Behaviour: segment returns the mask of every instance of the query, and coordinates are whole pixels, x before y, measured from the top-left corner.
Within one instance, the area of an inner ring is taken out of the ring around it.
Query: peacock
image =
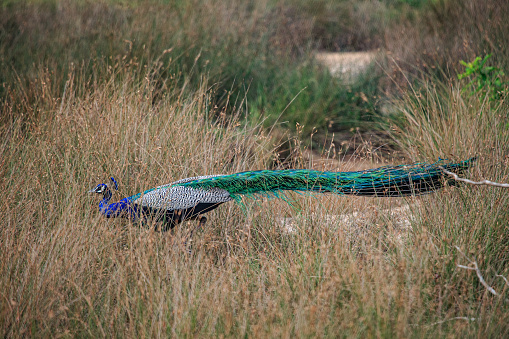
[[[360,171],[340,172],[327,172],[305,169],[265,170],[243,172],[227,175],[209,175],[186,178],[139,193],[116,202],[110,203],[113,188],[118,191],[118,185],[115,179],[111,177],[111,184],[99,184],[89,192],[103,195],[99,205],[100,212],[108,218],[125,217],[135,220],[145,220],[148,216],[165,225],[161,230],[165,231],[186,220],[199,219],[199,228],[208,220],[202,215],[215,209],[222,204],[233,200],[241,203],[243,196],[255,198],[259,196],[285,198],[286,191],[329,193],[344,195],[384,197],[401,197],[428,193],[444,186],[445,182],[443,169],[459,174],[467,170],[476,158],[472,158],[458,163],[452,163],[441,160],[434,163],[416,163],[408,165],[387,166]]]

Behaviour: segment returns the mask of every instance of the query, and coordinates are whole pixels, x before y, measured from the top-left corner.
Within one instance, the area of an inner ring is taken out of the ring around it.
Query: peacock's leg
[[[202,216],[199,221],[198,229],[199,228],[200,228],[205,225],[205,224],[207,220],[207,218],[203,216]]]

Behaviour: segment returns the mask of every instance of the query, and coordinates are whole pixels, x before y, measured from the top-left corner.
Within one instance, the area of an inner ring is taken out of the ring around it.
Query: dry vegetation
[[[127,58],[111,64],[96,62],[92,78],[86,66],[72,66],[66,78],[50,66],[39,64],[30,77],[13,80],[3,87],[0,117],[0,245],[0,334],[4,337],[316,337],[505,337],[509,335],[509,286],[502,277],[509,277],[509,199],[506,190],[493,187],[450,186],[435,194],[401,199],[383,199],[293,194],[291,204],[276,200],[246,200],[244,205],[226,204],[209,213],[207,227],[193,236],[191,255],[181,243],[192,226],[191,221],[164,235],[126,220],[105,219],[99,216],[96,197],[85,192],[112,175],[119,181],[118,199],[173,180],[195,175],[237,172],[277,166],[309,166],[298,139],[284,164],[280,156],[281,130],[265,127],[252,118],[250,103],[229,95],[216,102],[219,85],[198,72],[198,81],[153,64],[144,68]],[[472,95],[461,90],[465,84],[454,79],[444,82],[431,77],[392,100],[400,115],[387,125],[396,143],[409,159],[431,161],[443,156],[457,161],[475,155],[479,157],[468,177],[509,183],[509,124],[505,97],[495,102],[479,93]],[[469,264],[455,246],[476,262],[487,284],[498,293],[493,296],[473,272],[456,266]],[[356,165],[341,163],[341,171]]]
[[[206,88],[192,94],[175,88],[156,105],[152,104],[151,84],[133,85],[132,79],[115,74],[106,85],[97,86],[82,98],[75,97],[76,88],[69,87],[60,101],[48,96],[42,99],[37,115],[26,106],[28,117],[9,116],[7,104],[2,132],[2,249],[0,287],[2,291],[1,326],[4,336],[169,336],[193,335],[262,336],[395,336],[484,333],[497,335],[507,331],[504,281],[494,274],[507,274],[507,193],[491,188],[449,188],[438,194],[402,200],[296,196],[292,207],[277,201],[246,202],[245,208],[226,204],[211,214],[207,229],[195,235],[191,256],[180,245],[190,224],[185,224],[172,233],[162,234],[119,220],[104,219],[97,213],[97,201],[84,192],[113,172],[121,184],[121,197],[180,177],[263,168],[273,160],[273,140],[258,128],[240,127],[237,116],[213,122],[206,116],[211,115]],[[449,104],[464,107],[465,111],[452,110],[472,119],[445,134],[442,125],[455,122],[456,115],[445,119],[439,107],[426,107],[428,118],[409,124],[415,150],[436,158],[430,134],[444,139],[444,146],[462,143],[461,157],[479,149],[481,173],[506,181],[504,155],[508,134],[487,133],[501,126],[496,109],[485,112],[463,100],[453,90]],[[489,284],[502,294],[500,298],[489,295],[472,273],[455,268],[458,258],[455,245],[476,256]],[[411,231],[405,230],[402,237],[395,218],[387,209],[411,203]],[[334,216],[358,212],[360,222],[346,224]],[[296,232],[286,232],[279,217],[294,217]],[[460,316],[472,318],[476,321],[455,320],[438,324],[433,323]],[[479,133],[471,134],[470,122]],[[38,90],[45,94],[45,83]]]

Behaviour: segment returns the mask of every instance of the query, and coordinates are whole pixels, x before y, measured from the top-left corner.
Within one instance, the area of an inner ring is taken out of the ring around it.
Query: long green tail
[[[457,163],[446,163],[443,159],[433,164],[417,163],[409,165],[389,166],[362,171],[346,172],[325,172],[302,169],[250,171],[198,180],[180,184],[184,186],[206,189],[211,188],[220,188],[229,192],[232,198],[239,201],[241,194],[250,196],[258,194],[269,195],[279,197],[283,191],[300,191],[329,192],[340,194],[346,194],[362,196],[379,196],[384,197],[417,195],[436,190],[444,185],[444,174],[440,166],[448,170],[459,174],[470,167],[475,158]]]

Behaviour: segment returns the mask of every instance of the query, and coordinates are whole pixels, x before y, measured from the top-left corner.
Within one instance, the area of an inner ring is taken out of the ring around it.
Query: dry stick
[[[469,270],[474,270],[476,273],[482,285],[491,293],[496,296],[500,295],[490,286],[486,283],[479,269],[476,261],[473,261],[469,258],[462,252],[458,246],[454,247],[470,262],[468,263],[474,267],[461,265],[457,264],[457,267]],[[454,180],[463,182],[474,185],[487,185],[506,188],[509,188],[509,184],[493,182],[488,180],[484,180],[477,182],[467,179],[461,178],[455,173],[451,172],[447,170],[444,167],[440,166],[438,167],[445,173],[453,177]],[[477,318],[459,317],[456,317],[448,319],[442,321],[436,322],[430,325],[434,325],[441,324],[448,321],[454,320],[458,320],[475,321]],[[505,276],[496,274],[496,276],[503,278],[505,282],[509,287],[509,283]]]
[[[500,183],[494,182],[487,180],[478,181],[478,182],[463,178],[460,178],[457,174],[447,170],[444,167],[440,166],[438,167],[445,173],[453,177],[454,180],[463,182],[474,185],[486,185],[498,187],[509,188],[509,184],[505,183]],[[494,295],[498,296],[497,292],[485,282],[477,265],[477,261],[473,261],[464,254],[459,248],[460,247],[455,246],[458,251],[468,260],[471,266],[457,265],[457,267],[475,271],[482,285],[486,287],[488,291]],[[501,277],[505,282],[509,287],[509,282],[505,276],[496,274],[496,277]]]
[[[496,296],[500,295],[490,286],[486,283],[478,267],[477,262],[472,260],[465,255],[460,249],[458,246],[455,246],[456,249],[469,261],[469,266],[459,265],[458,263],[457,267],[462,268],[469,270],[474,270],[476,273],[482,285],[491,293]],[[470,265],[473,265],[473,267],[471,266]]]
[[[451,172],[447,170],[444,167],[440,166],[438,167],[445,173],[453,177],[455,179],[454,180],[463,182],[474,185],[485,185],[494,186],[498,187],[509,188],[509,184],[505,183],[500,183],[494,182],[487,180],[483,180],[478,182],[463,178],[461,178],[455,173]]]
[[[474,321],[478,320],[475,318],[463,317],[459,316],[461,317],[456,317],[450,318],[436,322],[435,322],[431,324],[427,325],[428,327],[444,323],[449,321],[456,320]]]
[[[508,285],[509,287],[509,282],[506,277],[502,275],[497,274],[494,276],[499,277],[500,277],[505,281],[506,285]]]
[[[477,262],[470,259],[466,254],[462,252],[458,246],[454,246],[464,258],[469,262],[469,266],[457,264],[457,267],[469,270],[474,270],[476,273],[482,285],[491,293],[496,296],[500,296],[492,287],[487,284],[482,275],[478,267]],[[433,326],[441,324],[449,321],[456,320],[475,321],[478,319],[473,318],[458,316],[429,324],[428,326]],[[504,276],[496,274],[496,276],[501,278],[505,280],[506,284],[509,284],[508,280]]]

